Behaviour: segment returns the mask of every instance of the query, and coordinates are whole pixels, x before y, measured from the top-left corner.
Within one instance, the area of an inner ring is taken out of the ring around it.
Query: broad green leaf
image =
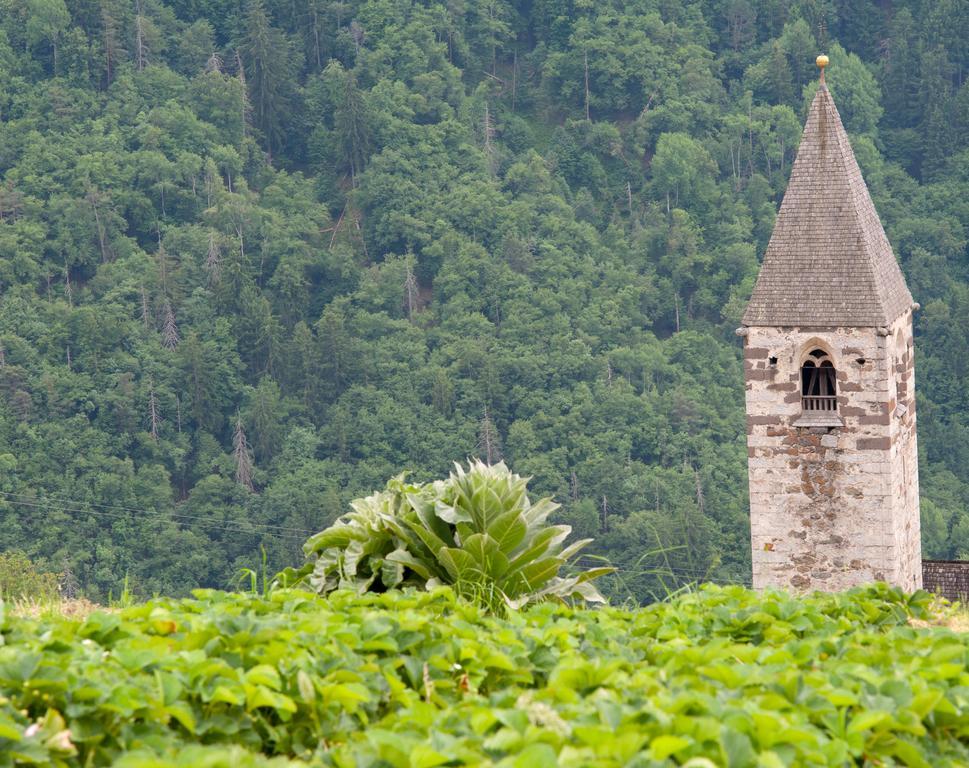
[[[353,532],[350,526],[339,524],[313,535],[304,543],[303,548],[304,553],[308,555],[315,552],[330,548],[339,548],[346,547],[353,539]]]
[[[660,761],[664,760],[678,751],[687,747],[691,744],[690,740],[680,736],[672,735],[661,735],[650,742],[649,750],[651,759]]]
[[[860,733],[871,729],[891,720],[891,714],[884,711],[873,710],[860,712],[853,717],[848,725],[847,731],[849,734],[854,733]]]
[[[417,744],[411,751],[409,757],[409,763],[411,768],[435,768],[451,761],[451,758],[433,749],[429,746],[425,744]]]
[[[392,560],[389,556],[381,560],[381,581],[385,587],[392,588],[398,586],[403,581],[404,575],[404,569],[402,564],[398,561]]]
[[[296,704],[287,696],[260,685],[246,685],[246,707],[248,711],[263,707],[268,707],[280,711],[292,713],[297,711]]]
[[[16,722],[0,711],[0,739],[6,739],[14,741],[20,741],[22,737],[22,728],[17,726]]]
[[[208,701],[213,702],[221,702],[237,706],[245,703],[245,690],[240,686],[237,688],[220,685],[215,688]]]
[[[569,560],[581,550],[593,541],[592,539],[582,539],[574,542],[560,551],[557,555],[564,560]],[[569,533],[571,533],[571,527],[569,527]]]
[[[441,520],[447,523],[454,525],[461,522],[468,523],[474,523],[472,515],[457,506],[447,504],[441,501],[435,501],[435,514]]]
[[[891,749],[891,753],[901,759],[904,764],[910,768],[931,768],[932,764],[926,760],[922,750],[915,745],[899,738]]]
[[[549,744],[530,744],[523,749],[512,761],[511,765],[515,768],[553,768],[558,765],[558,759],[555,751]]]
[[[531,562],[521,568],[518,573],[524,584],[531,590],[538,590],[549,580],[555,576],[563,565],[563,561],[557,557],[548,557]]]
[[[282,684],[280,676],[277,670],[273,667],[266,664],[260,664],[246,671],[245,676],[246,681],[252,684],[265,686],[274,690],[279,690]]]
[[[411,555],[408,551],[402,548],[399,548],[389,554],[386,559],[392,562],[396,562],[408,567],[424,579],[429,579],[433,577],[432,571],[428,564]]]
[[[467,580],[479,582],[481,574],[477,562],[473,556],[461,549],[451,547],[447,547],[440,550],[437,554],[439,561],[447,571],[449,576],[455,581]]]
[[[487,485],[483,485],[474,491],[472,498],[472,515],[477,531],[484,532],[488,530],[492,523],[500,517],[504,511],[500,498],[494,490]]]
[[[170,716],[186,729],[189,733],[194,734],[196,731],[196,722],[193,710],[187,703],[181,702],[176,702],[166,706],[163,711]]]
[[[500,549],[506,556],[510,554],[522,543],[527,533],[527,526],[520,512],[514,509],[498,517],[488,528],[486,532],[497,544]]]
[[[478,533],[470,537],[464,544],[462,551],[468,554],[475,560],[478,570],[496,579],[500,578],[508,568],[508,560],[500,550],[497,543],[487,534]]]

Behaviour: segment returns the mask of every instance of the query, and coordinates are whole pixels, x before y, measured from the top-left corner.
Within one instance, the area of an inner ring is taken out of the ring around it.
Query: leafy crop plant
[[[457,597],[450,588],[361,594],[337,590],[324,598],[304,591],[276,590],[268,596],[201,591],[189,600],[164,599],[84,618],[0,616],[0,767],[41,766],[56,768],[672,768],[888,767],[963,768],[969,764],[969,635],[936,626],[931,597],[923,591],[910,596],[882,584],[841,594],[801,596],[708,586],[641,609],[579,609],[547,602],[501,618]]]
[[[503,463],[492,465],[472,460],[467,470],[458,463],[448,479],[426,484],[408,484],[402,474],[390,481],[385,490],[351,503],[352,511],[307,541],[303,547],[309,561],[299,570],[287,569],[276,577],[281,585],[308,585],[322,595],[344,587],[359,593],[411,586],[429,589],[450,584],[458,595],[497,612],[549,599],[605,602],[592,580],[614,569],[603,567],[563,576],[559,573],[591,539],[584,539],[565,545],[571,526],[547,524],[547,518],[559,506],[547,497],[532,503],[527,494],[527,479],[511,472]]]

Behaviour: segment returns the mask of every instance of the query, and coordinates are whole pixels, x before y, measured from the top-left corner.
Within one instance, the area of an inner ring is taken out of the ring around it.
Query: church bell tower
[[[910,591],[922,586],[912,318],[915,305],[877,214],[823,75],[827,57],[818,57],[822,81],[812,103],[784,199],[739,334],[743,336],[753,575],[753,587],[835,591],[871,581],[886,581]]]

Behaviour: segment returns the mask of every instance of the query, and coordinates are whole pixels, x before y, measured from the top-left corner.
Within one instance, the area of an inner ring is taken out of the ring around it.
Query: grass
[[[909,618],[909,624],[914,627],[922,629],[935,628],[945,628],[957,633],[969,633],[969,608],[961,603],[951,603],[943,598],[937,596],[929,607],[927,616],[923,618]]]
[[[66,599],[57,597],[51,598],[30,598],[24,597],[5,602],[7,609],[12,615],[20,618],[41,619],[61,618],[70,620],[83,621],[96,611],[111,611],[116,609],[97,604],[84,598]]]

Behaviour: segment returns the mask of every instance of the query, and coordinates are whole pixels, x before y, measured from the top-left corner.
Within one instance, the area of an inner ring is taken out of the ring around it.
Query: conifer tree
[[[104,69],[106,84],[113,82],[115,69],[123,59],[125,52],[119,34],[119,15],[114,0],[100,0],[101,40],[101,45],[104,55]]]
[[[284,117],[289,107],[293,76],[289,43],[283,33],[272,26],[262,0],[249,0],[246,18],[246,30],[242,50],[242,57],[245,62],[245,75],[251,100],[255,123],[265,137],[267,151],[271,154],[281,146],[284,136]]]

